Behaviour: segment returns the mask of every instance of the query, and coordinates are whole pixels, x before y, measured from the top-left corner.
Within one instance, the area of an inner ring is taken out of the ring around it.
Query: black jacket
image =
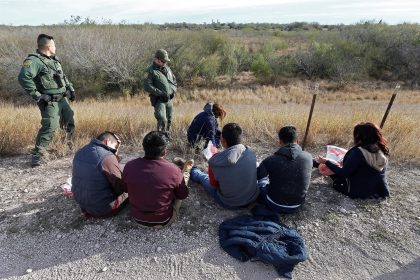
[[[346,154],[343,160],[343,167],[340,167],[331,162],[327,161],[326,164],[338,177],[347,178],[348,191],[345,194],[352,198],[368,198],[389,197],[389,191],[386,175],[387,163],[388,165],[387,159],[382,152],[378,152],[374,153],[370,152],[365,149],[356,146],[349,150]]]
[[[270,156],[262,161],[257,170],[257,180],[268,176],[270,181],[267,194],[271,200],[280,205],[298,205],[304,203],[306,194],[308,190],[310,182],[312,169],[312,157],[309,153],[302,151],[302,148],[297,144],[287,144],[289,145],[282,146],[274,155]]]

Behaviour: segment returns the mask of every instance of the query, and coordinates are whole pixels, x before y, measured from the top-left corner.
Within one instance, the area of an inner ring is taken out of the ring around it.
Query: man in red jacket
[[[193,163],[192,161],[187,161],[182,172],[178,166],[164,159],[167,154],[167,148],[168,140],[163,132],[153,131],[145,136],[143,140],[143,148],[146,155],[142,158],[138,158],[127,163],[124,169],[123,174],[124,189],[130,197],[129,202],[131,209],[131,213],[136,222],[145,226],[151,227],[168,225],[173,222],[176,217],[181,204],[181,200],[185,199],[188,195],[187,183],[189,176],[189,172]]]

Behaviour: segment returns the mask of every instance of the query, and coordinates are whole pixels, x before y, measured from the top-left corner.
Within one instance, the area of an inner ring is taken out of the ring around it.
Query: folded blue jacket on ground
[[[243,262],[250,260],[258,260],[273,265],[280,276],[292,278],[292,272],[295,265],[307,259],[307,253],[304,241],[297,231],[289,228],[283,224],[279,223],[279,219],[277,214],[258,204],[252,211],[252,215],[243,215],[224,221],[219,227],[219,242],[221,247],[231,256]]]

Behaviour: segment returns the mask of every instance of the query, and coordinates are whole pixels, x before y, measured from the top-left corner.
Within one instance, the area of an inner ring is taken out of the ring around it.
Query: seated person
[[[145,136],[142,143],[145,154],[143,158],[138,158],[128,162],[125,167],[123,173],[124,189],[130,197],[130,202],[131,213],[135,221],[142,225],[151,227],[168,225],[174,221],[181,205],[181,200],[186,198],[188,195],[187,181],[188,177],[184,179],[182,171],[174,164],[164,159],[167,154],[168,139],[163,132],[152,131]],[[189,160],[184,167],[184,174],[189,174],[193,163]]]
[[[323,163],[335,174],[330,177],[333,179],[333,187],[338,191],[352,198],[380,198],[389,197],[389,192],[386,171],[388,163],[389,150],[387,142],[378,126],[369,122],[357,124],[354,128],[353,135],[355,146],[350,149],[344,157],[342,166],[337,165],[320,156],[318,158],[318,163]]]
[[[280,129],[278,133],[280,148],[272,155],[263,160],[257,169],[257,179],[259,180],[260,192],[260,201],[269,208],[280,213],[291,213],[296,211],[304,204],[306,195],[310,184],[311,175],[313,162],[310,154],[302,150],[297,141],[298,136],[295,126],[285,126]]]
[[[226,115],[226,113],[221,104],[208,102],[203,109],[204,111],[198,114],[193,120],[188,129],[187,135],[189,144],[194,147],[201,142],[205,142],[203,146],[206,147],[208,142],[211,141],[216,147],[220,147],[220,130],[218,129],[218,125],[217,118],[222,122]]]
[[[247,206],[258,198],[259,190],[257,186],[256,157],[254,152],[248,147],[241,143],[242,128],[235,123],[229,123],[224,126],[221,135],[221,144],[225,150],[212,156],[209,161],[208,174],[204,173],[194,166],[191,171],[191,180],[202,185],[205,189],[215,199],[217,203],[226,208],[230,209],[234,209]]]
[[[99,135],[96,139],[91,140],[91,142],[77,151],[73,160],[72,181],[72,190],[74,198],[81,208],[85,216],[90,217],[96,217],[100,218],[115,215],[126,203],[127,194],[123,192],[123,184],[121,179],[122,173],[122,167],[119,165],[117,152],[121,142],[117,135],[113,132],[105,131]]]

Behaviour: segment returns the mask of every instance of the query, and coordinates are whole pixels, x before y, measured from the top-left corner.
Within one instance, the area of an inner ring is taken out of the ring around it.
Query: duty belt
[[[65,93],[63,94],[58,94],[50,95],[51,97],[51,101],[54,102],[58,102],[65,97]]]

